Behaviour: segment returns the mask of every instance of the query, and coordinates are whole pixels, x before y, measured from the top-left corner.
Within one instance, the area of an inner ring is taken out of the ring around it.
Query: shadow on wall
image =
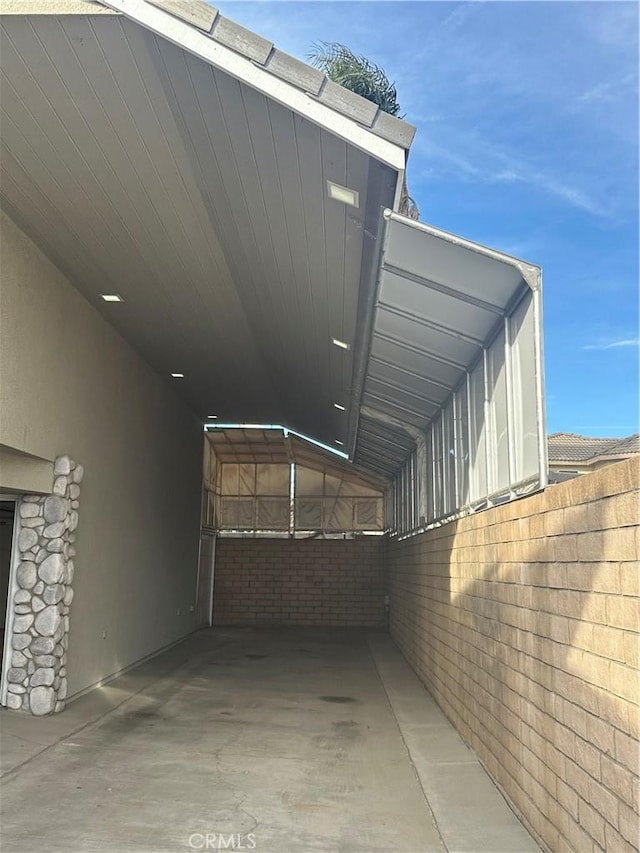
[[[638,553],[638,464],[631,460],[548,490],[540,494],[463,519],[413,538],[388,544],[392,636],[445,712],[472,747],[533,832],[551,849],[556,849],[633,851],[638,841]]]

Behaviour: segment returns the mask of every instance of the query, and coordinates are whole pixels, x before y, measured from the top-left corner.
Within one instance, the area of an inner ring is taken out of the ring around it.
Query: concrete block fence
[[[474,515],[402,541],[388,541],[387,552],[390,598],[390,631],[396,643],[452,722],[481,760],[533,833],[549,851],[606,851],[622,853],[638,850],[640,679],[638,670],[639,586],[639,503],[640,467],[635,459],[547,489],[543,493]]]
[[[376,536],[364,536],[349,540],[325,540],[251,539],[219,538],[216,545],[214,608],[214,625],[327,625],[361,627],[386,627],[385,595],[387,587],[383,556],[383,538]]]

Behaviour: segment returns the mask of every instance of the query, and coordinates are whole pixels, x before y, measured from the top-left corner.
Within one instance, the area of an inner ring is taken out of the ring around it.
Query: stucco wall
[[[635,850],[639,835],[638,808],[639,715],[638,628],[640,615],[638,551],[640,467],[635,459],[547,489],[544,493],[463,519],[388,546],[392,636],[450,719],[473,748],[536,835],[549,850],[606,850],[621,853]]]
[[[195,619],[188,606],[194,604],[198,553],[202,444],[201,425],[167,383],[153,372],[4,213],[1,220],[0,305],[0,444],[50,461],[65,453],[83,464],[85,472],[76,547],[75,595],[70,631],[69,692],[70,696],[192,631]],[[126,303],[113,308],[126,311]]]

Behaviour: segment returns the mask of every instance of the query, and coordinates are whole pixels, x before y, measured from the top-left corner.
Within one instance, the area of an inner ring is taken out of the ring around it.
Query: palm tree
[[[383,69],[371,62],[365,57],[356,55],[347,47],[339,43],[320,42],[314,45],[308,55],[313,65],[322,71],[334,82],[375,103],[384,111],[396,117],[400,110],[395,85],[391,83]]]
[[[307,57],[313,65],[326,74],[329,79],[374,103],[382,110],[394,116],[398,116],[400,109],[395,84],[391,82],[383,69],[363,56],[357,56],[347,47],[339,43],[320,42],[313,45]],[[399,212],[415,220],[419,219],[419,210],[415,202],[408,194],[405,174]]]

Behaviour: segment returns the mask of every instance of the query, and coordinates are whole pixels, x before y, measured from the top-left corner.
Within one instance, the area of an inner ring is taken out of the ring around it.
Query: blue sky
[[[638,5],[634,2],[507,2],[283,2],[217,2],[222,13],[273,41],[278,47],[304,59],[314,41],[339,41],[381,65],[396,83],[403,114],[418,128],[408,164],[409,189],[421,208],[421,220],[542,265],[548,432],[570,431],[593,435],[626,435],[638,430]]]

